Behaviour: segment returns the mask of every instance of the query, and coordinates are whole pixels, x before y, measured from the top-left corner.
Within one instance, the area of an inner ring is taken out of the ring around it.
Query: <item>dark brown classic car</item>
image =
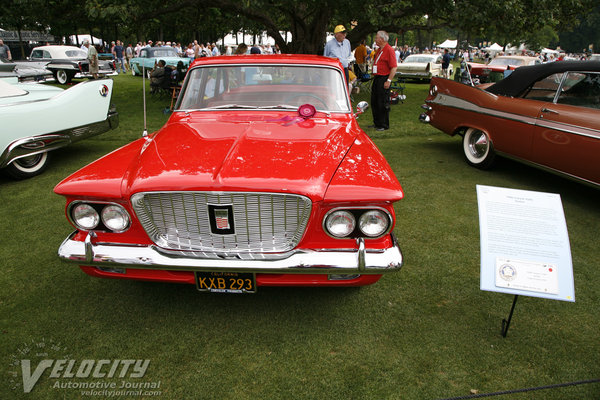
[[[600,186],[600,164],[597,159],[600,154],[600,61],[561,61],[541,65],[520,67],[504,80],[490,86],[473,87],[445,79],[432,78],[429,94],[423,107],[427,111],[420,116],[420,121],[428,123],[452,136],[459,134],[463,136],[463,150],[467,163],[478,168],[489,168],[493,163],[496,154],[516,159],[596,186]]]

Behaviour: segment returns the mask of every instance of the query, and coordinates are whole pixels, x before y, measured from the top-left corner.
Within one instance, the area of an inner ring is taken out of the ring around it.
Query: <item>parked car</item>
[[[402,254],[393,233],[395,217],[393,204],[403,197],[403,191],[388,163],[369,137],[361,130],[352,111],[341,63],[331,58],[303,55],[250,55],[232,57],[220,56],[197,59],[189,70],[173,114],[162,129],[127,145],[81,169],[57,185],[54,192],[67,198],[66,216],[76,229],[59,248],[60,259],[77,264],[91,276],[196,284],[199,291],[254,292],[259,286],[360,286],[374,283],[384,274],[401,268]]]
[[[0,80],[0,155],[0,169],[17,179],[29,178],[40,173],[46,168],[48,161],[48,152],[94,135],[102,133],[118,126],[118,114],[109,106],[112,94],[113,81],[108,79],[85,82],[74,86],[66,90],[49,85],[33,83],[20,84],[15,77],[12,83],[4,79]]]
[[[489,64],[485,64],[470,62],[467,63],[472,77],[478,79],[480,83],[485,83],[489,81],[498,81],[504,78],[504,74],[506,70],[513,70],[519,67],[533,65],[541,64],[541,60],[537,57],[521,56],[498,56],[491,60]]]
[[[485,90],[442,79],[433,79],[425,106],[427,112],[420,116],[421,121],[426,122],[452,136],[459,134],[463,136],[463,150],[467,163],[477,168],[490,168],[497,154],[507,156],[596,186],[600,185],[600,166],[598,159],[600,152],[600,61],[563,61],[533,66],[520,67],[504,80],[489,86]]]
[[[145,70],[148,78],[150,77],[150,71],[157,65],[158,61],[163,60],[165,61],[166,65],[172,67],[172,70],[176,68],[179,62],[182,62],[186,69],[189,67],[191,59],[187,57],[179,57],[176,50],[170,47],[149,47],[141,49],[139,57],[133,57],[130,62],[132,75],[141,75],[143,70]]]
[[[33,81],[38,82],[47,80],[53,77],[51,72],[45,68],[39,68],[26,62],[14,62],[0,56],[0,78],[11,77],[17,77],[18,81],[21,82]]]
[[[398,64],[396,72],[396,76],[407,79],[429,80],[434,76],[443,77],[442,68],[442,54],[414,54],[405,58],[403,62]],[[453,70],[452,64],[449,65],[449,76],[452,76]]]
[[[47,69],[52,72],[57,82],[61,84],[67,84],[74,78],[83,78],[92,76],[89,72],[89,63],[87,59],[87,52],[75,46],[51,45],[36,47],[32,50],[29,61]],[[114,73],[116,68],[114,61],[110,60],[99,60],[99,75],[108,75]]]

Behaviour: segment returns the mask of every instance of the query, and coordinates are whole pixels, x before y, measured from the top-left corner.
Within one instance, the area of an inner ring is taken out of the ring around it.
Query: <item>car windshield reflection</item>
[[[338,70],[323,67],[307,66],[257,65],[212,66],[198,67],[190,71],[177,108],[179,110],[260,109],[295,109],[304,104],[312,104],[318,111],[335,112],[350,112],[350,106],[342,75]]]

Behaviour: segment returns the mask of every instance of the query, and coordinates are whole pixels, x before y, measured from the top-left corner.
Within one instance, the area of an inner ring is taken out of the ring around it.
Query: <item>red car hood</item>
[[[317,116],[305,121],[290,113],[272,113],[266,115],[231,113],[223,113],[215,120],[214,114],[208,116],[190,114],[174,115],[168,123],[148,141],[140,155],[130,165],[122,188],[126,196],[143,191],[194,190],[229,191],[241,190],[290,192],[304,194],[314,198],[322,198],[336,170],[359,132],[358,127],[350,115],[335,119]]]

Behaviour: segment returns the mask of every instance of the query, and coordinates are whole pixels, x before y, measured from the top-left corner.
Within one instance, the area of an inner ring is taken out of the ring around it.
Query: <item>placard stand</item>
[[[508,318],[508,320],[504,319],[502,321],[502,328],[501,332],[503,337],[506,337],[510,324],[513,314],[515,307],[517,301],[518,295],[515,295],[513,300],[511,309]]]

